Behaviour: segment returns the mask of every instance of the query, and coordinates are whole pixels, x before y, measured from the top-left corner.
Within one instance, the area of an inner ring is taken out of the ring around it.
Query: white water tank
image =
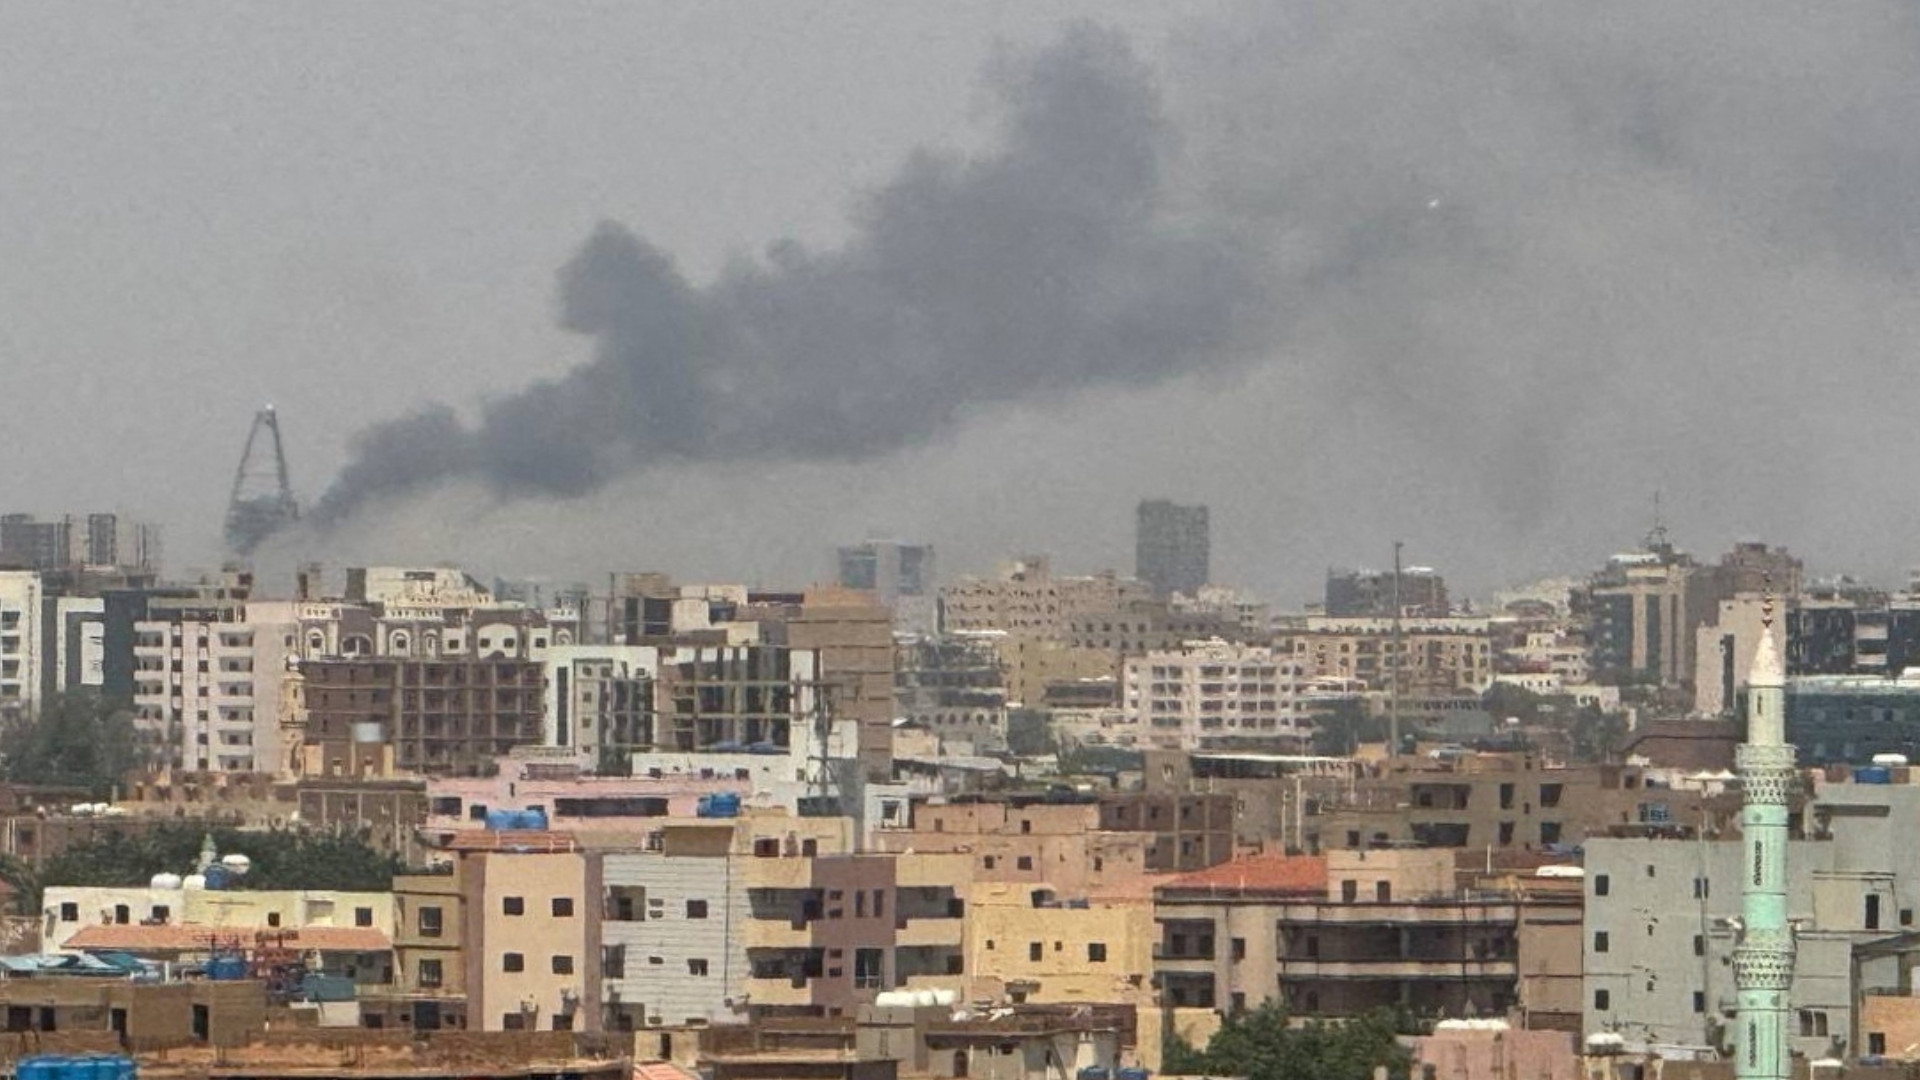
[[[180,875],[165,872],[152,876],[150,883],[150,887],[157,890],[177,890],[182,888],[182,879]]]
[[[236,875],[244,875],[251,869],[251,861],[248,856],[238,853],[222,856],[221,864]]]
[[[206,880],[205,875],[196,873],[186,876],[182,881],[182,888],[188,890],[204,890],[206,886]]]
[[[914,994],[910,991],[889,990],[879,993],[875,999],[875,1006],[882,1008],[908,1008],[914,1005]]]

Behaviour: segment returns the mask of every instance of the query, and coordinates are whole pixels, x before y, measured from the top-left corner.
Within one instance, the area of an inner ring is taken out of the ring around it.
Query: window
[[[574,903],[572,897],[556,897],[551,899],[551,912],[553,917],[560,918],[572,917],[574,913]]]
[[[150,912],[150,921],[157,923],[166,923],[170,917],[170,905],[152,905]]]
[[[693,976],[706,976],[709,972],[709,963],[707,959],[701,958],[688,959],[688,966],[689,974]]]
[[[73,922],[78,920],[78,904],[74,902],[62,902],[60,906],[59,917],[62,922]]]
[[[1829,1033],[1828,1017],[1826,1012],[1819,1010],[1800,1010],[1798,1014],[1800,1033],[1801,1037],[1826,1037]]]
[[[355,927],[370,927],[374,925],[374,913],[371,907],[355,907]]]
[[[1033,869],[1033,861],[1031,856],[1019,856],[1017,859],[1017,869],[1022,870],[1029,870]]]
[[[1603,897],[1609,895],[1610,879],[1608,875],[1604,874],[1600,874],[1595,876],[1593,880],[1594,886],[1594,895]]]
[[[1703,877],[1696,877],[1693,882],[1693,898],[1698,899],[1706,899],[1710,897],[1710,880]]]
[[[1232,959],[1236,961],[1240,961],[1245,959],[1247,954],[1246,939],[1237,937],[1231,939],[1231,949]]]
[[[1103,963],[1107,961],[1107,948],[1105,943],[1095,942],[1087,944],[1087,961],[1093,963]]]
[[[281,924],[281,913],[277,911],[267,912],[267,925],[270,927],[279,927]]]
[[[878,989],[883,985],[884,969],[884,951],[878,948],[861,948],[855,950],[854,963],[854,989]]]
[[[1609,951],[1610,940],[1608,932],[1604,931],[1596,931],[1593,936],[1593,951],[1597,953],[1605,953]]]
[[[687,900],[686,905],[686,917],[690,919],[708,919],[708,902],[704,900]]]
[[[1342,882],[1342,902],[1352,903],[1357,901],[1358,893],[1358,881],[1349,879]]]
[[[443,911],[439,906],[418,908],[417,921],[418,932],[421,937],[436,938],[441,936],[443,931]]]
[[[502,971],[510,973],[520,972],[524,971],[524,958],[522,954],[513,952],[503,953],[502,960]]]
[[[423,988],[437,988],[442,986],[443,978],[442,959],[421,959],[418,964],[417,981],[419,986]]]
[[[1705,939],[1703,935],[1693,935],[1693,953],[1696,957],[1705,955]]]
[[[1595,1010],[1604,1011],[1610,1009],[1610,991],[1606,989],[1598,989],[1594,991],[1593,1002],[1593,1006]]]
[[[1694,991],[1692,995],[1693,1010],[1696,1014],[1705,1012],[1705,1000],[1706,996],[1703,991]]]
[[[573,958],[569,955],[554,955],[551,959],[551,969],[553,974],[560,975],[571,975],[574,970]]]
[[[524,898],[520,897],[504,897],[502,903],[503,914],[507,916],[520,916],[524,914],[525,907]]]
[[[1043,959],[1044,951],[1042,942],[1031,942],[1029,949],[1029,960],[1033,962],[1037,962]]]
[[[1884,1056],[1886,1052],[1886,1036],[1884,1032],[1869,1032],[1868,1037],[1868,1051],[1871,1056]]]
[[[526,1025],[526,1014],[517,1011],[504,1014],[502,1018],[502,1030],[513,1031],[524,1030]]]

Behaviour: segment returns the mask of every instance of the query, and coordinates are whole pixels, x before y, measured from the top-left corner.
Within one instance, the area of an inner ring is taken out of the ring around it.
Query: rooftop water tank
[[[165,872],[154,875],[150,880],[150,888],[158,890],[176,890],[182,888],[182,876]]]
[[[535,831],[546,831],[548,827],[548,820],[546,812],[543,808],[534,807],[515,812],[513,828],[522,830]]]
[[[1885,785],[1890,783],[1892,777],[1888,768],[1880,766],[1866,766],[1854,769],[1853,779],[1856,784],[1864,784]]]
[[[191,874],[182,879],[182,888],[186,890],[202,890],[206,888],[207,884],[205,876],[200,874]]]
[[[518,811],[503,809],[490,809],[485,813],[484,824],[487,831],[503,831],[515,828],[518,820]]]
[[[244,854],[234,853],[222,857],[220,864],[236,876],[245,874],[251,869],[251,859]]]
[[[1906,755],[1897,753],[1875,754],[1872,759],[1872,765],[1892,768],[1907,767],[1910,763]]]

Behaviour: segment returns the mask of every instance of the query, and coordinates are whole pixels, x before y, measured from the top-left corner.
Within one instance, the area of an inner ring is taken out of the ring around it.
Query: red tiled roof
[[[1324,856],[1269,855],[1243,857],[1202,870],[1178,876],[1164,883],[1161,889],[1270,892],[1324,896],[1328,887],[1328,873]]]
[[[131,952],[208,952],[216,940],[223,946],[234,941],[243,949],[263,944],[298,950],[377,952],[393,949],[391,939],[380,930],[363,927],[311,927],[295,930],[248,926],[103,924],[84,927],[67,940],[64,948],[115,950]]]

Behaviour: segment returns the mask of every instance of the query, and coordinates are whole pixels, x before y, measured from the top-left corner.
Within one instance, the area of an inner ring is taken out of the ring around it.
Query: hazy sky
[[[1192,236],[1232,234],[1255,255],[1225,348],[1170,345],[1152,378],[1088,379],[1085,392],[960,402],[946,422],[859,461],[750,460],[622,466],[589,496],[515,499],[466,481],[362,512],[330,537],[298,537],[283,553],[361,560],[460,559],[488,572],[589,576],[617,567],[790,583],[818,576],[830,545],[875,531],[935,542],[950,574],[1020,549],[1052,550],[1071,568],[1129,564],[1132,503],[1159,494],[1213,505],[1217,575],[1292,601],[1310,595],[1327,563],[1380,560],[1393,538],[1473,587],[1584,567],[1642,534],[1656,488],[1680,540],[1708,554],[1749,533],[1885,578],[1920,557],[1920,505],[1902,483],[1920,391],[1911,372],[1920,209],[1920,35],[1905,4],[1629,3],[1551,11],[1510,4],[967,3],[118,5],[0,4],[0,394],[7,402],[0,506],[45,512],[113,505],[162,519],[176,563],[212,560],[225,491],[253,408],[280,407],[300,497],[314,502],[346,462],[355,432],[442,402],[470,420],[537,380],[561,378],[611,345],[559,328],[556,276],[604,220],[642,237],[697,289],[789,238],[826,257],[861,237],[870,194],[895,183],[916,147],[987,162],[1026,89],[1009,71],[1048,71],[1064,26],[1089,15],[1124,34],[1164,107],[1167,139],[1154,221]]]

